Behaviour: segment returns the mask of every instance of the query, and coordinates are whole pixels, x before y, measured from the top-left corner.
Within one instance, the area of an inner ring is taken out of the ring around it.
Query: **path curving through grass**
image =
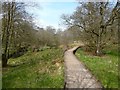
[[[79,47],[78,45],[77,47],[75,47],[66,51],[64,55],[65,72],[65,88],[102,88],[102,85],[101,84],[91,73],[85,66],[83,63],[78,60],[74,54],[75,52]]]

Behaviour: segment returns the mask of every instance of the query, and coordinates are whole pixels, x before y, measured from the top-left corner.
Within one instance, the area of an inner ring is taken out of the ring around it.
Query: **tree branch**
[[[117,13],[119,13],[118,10],[119,12],[119,8],[118,8],[120,3],[119,2],[118,0],[115,6],[112,11],[112,14],[109,19],[106,23],[105,26],[109,26],[113,24],[114,21],[117,16]]]

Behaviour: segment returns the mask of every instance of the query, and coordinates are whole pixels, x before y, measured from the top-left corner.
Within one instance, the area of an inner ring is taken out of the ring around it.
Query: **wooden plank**
[[[78,45],[77,47],[75,47],[66,51],[64,54],[64,58],[65,72],[65,88],[96,88],[100,89],[98,88],[103,88],[102,84],[95,78],[96,77],[92,75],[90,71],[86,68],[84,64],[79,61],[81,60],[78,60],[74,54],[75,52],[79,47]]]

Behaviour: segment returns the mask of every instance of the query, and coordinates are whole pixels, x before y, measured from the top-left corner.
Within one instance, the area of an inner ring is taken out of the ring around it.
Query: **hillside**
[[[9,61],[9,66],[7,68],[3,68],[3,88],[62,88],[64,83],[63,82],[63,65],[62,50],[58,49],[48,49],[38,52],[33,52],[35,53],[29,52],[22,56],[17,58],[11,58]]]

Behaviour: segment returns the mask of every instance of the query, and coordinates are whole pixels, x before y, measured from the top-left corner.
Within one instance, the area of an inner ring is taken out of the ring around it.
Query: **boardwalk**
[[[65,72],[65,88],[102,88],[102,87],[101,83],[96,80],[96,79],[86,67],[78,60],[74,54],[75,52],[78,48],[79,47],[74,47],[74,48],[67,50],[64,55]]]

